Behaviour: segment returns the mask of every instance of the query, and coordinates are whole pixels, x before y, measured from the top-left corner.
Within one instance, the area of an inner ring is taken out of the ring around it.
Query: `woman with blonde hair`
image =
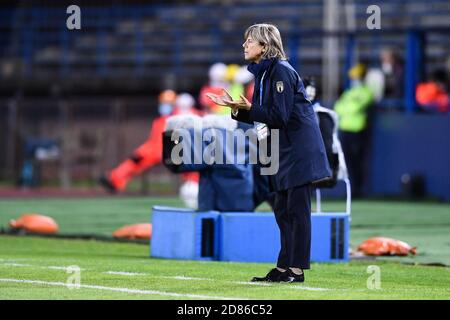
[[[307,98],[301,78],[288,62],[284,51],[280,33],[276,26],[269,24],[254,24],[245,31],[243,47],[245,60],[250,61],[248,69],[255,77],[255,87],[253,97],[251,102],[242,95],[240,100],[233,101],[225,90],[222,96],[211,94],[210,98],[217,103],[232,108],[232,119],[244,122],[254,124],[258,134],[258,139],[268,139],[268,143],[278,143],[279,157],[278,171],[269,177],[271,189],[276,192],[274,211],[280,234],[281,246],[276,266],[265,277],[254,277],[251,281],[286,282],[304,282],[304,270],[310,268],[311,226],[311,183],[331,176],[324,145],[312,105]],[[279,129],[279,141],[270,133]]]

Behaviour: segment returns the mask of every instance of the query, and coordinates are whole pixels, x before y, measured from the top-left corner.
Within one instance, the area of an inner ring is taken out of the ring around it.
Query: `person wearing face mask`
[[[362,188],[364,180],[364,172],[365,158],[368,141],[369,110],[375,101],[374,94],[370,88],[365,84],[363,80],[366,74],[366,65],[362,63],[356,63],[349,71],[349,77],[351,80],[351,87],[344,92],[335,103],[334,110],[339,115],[339,137],[341,141],[349,173],[350,180],[352,184],[352,197],[360,197],[362,193]]]
[[[166,122],[170,115],[175,113],[180,114],[193,112],[194,99],[188,94],[180,94],[177,98],[177,94],[172,90],[163,90],[158,97],[158,111],[160,116],[153,120],[150,133],[146,141],[133,151],[131,155],[107,174],[103,175],[99,181],[102,186],[112,193],[124,191],[129,181],[134,177],[140,175],[143,171],[147,170],[156,165],[161,163],[162,159],[162,134],[166,125]],[[198,174],[194,173],[186,176],[183,180],[198,181]]]

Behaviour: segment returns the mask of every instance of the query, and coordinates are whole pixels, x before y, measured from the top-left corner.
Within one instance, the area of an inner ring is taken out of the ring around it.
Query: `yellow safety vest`
[[[356,133],[365,129],[367,125],[367,110],[374,100],[374,96],[372,91],[367,86],[361,85],[362,86],[357,86],[347,90],[341,96],[335,103],[334,110],[339,114],[339,128],[343,131],[352,132]]]

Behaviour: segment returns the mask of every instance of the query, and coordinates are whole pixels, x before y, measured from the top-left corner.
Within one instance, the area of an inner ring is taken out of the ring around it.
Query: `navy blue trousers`
[[[275,216],[280,232],[281,247],[278,258],[277,267],[285,269],[291,267],[295,268],[310,269],[311,228],[311,188],[309,184],[276,192],[274,210]]]

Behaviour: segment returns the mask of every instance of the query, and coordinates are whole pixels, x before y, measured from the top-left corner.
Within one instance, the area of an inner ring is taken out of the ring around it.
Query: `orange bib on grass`
[[[23,229],[29,232],[43,234],[52,234],[57,232],[59,228],[56,222],[50,217],[38,214],[30,213],[32,214],[26,214],[22,215],[19,219],[15,220],[11,220],[9,224],[12,228],[19,229]]]
[[[385,255],[394,255],[405,256],[411,253],[414,255],[416,254],[416,248],[411,246],[404,242],[399,240],[389,238],[381,237],[374,237],[366,240],[358,247],[358,251],[360,251],[368,255],[374,255],[378,256]]]
[[[152,225],[148,223],[143,223],[141,224],[127,225],[117,230],[113,233],[114,238],[131,239],[143,239],[148,240],[151,238],[152,232]]]

